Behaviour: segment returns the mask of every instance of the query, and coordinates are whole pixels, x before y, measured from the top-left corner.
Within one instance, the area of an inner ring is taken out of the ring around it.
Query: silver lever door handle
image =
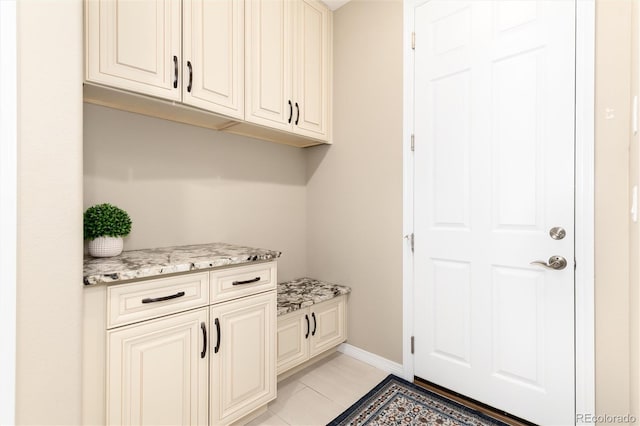
[[[531,265],[538,265],[544,267],[548,269],[557,270],[562,270],[567,266],[567,262],[565,258],[561,256],[551,256],[548,261],[548,263],[540,260],[536,261],[530,262]]]

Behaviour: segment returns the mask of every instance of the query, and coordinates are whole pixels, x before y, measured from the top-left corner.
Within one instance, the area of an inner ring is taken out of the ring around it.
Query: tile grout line
[[[334,404],[340,407],[345,409],[349,407],[344,407],[344,405],[343,404],[333,400],[332,398],[318,390],[310,386],[307,387],[317,394],[323,397]]]
[[[346,406],[342,403],[333,399],[331,395],[324,394],[320,389],[317,389],[311,384],[305,382],[301,380],[299,380],[302,384],[312,389],[321,395],[325,396],[327,398],[338,405],[344,407],[345,409],[348,408],[362,396],[364,395],[372,389],[386,377],[386,373],[379,378],[377,378],[371,383],[366,383],[366,385],[363,381],[359,381],[354,385],[359,387],[361,386],[363,387],[362,391],[365,392],[357,398]],[[313,370],[300,378],[302,379],[307,375],[311,376],[315,375],[316,376],[322,377],[322,373],[317,370]],[[373,366],[372,369],[368,374],[375,374],[377,369]]]
[[[287,401],[295,397],[307,389],[311,392],[304,397],[315,395],[312,399],[324,401],[334,407],[338,415],[350,407],[362,396],[379,383],[387,375],[382,371],[383,378],[375,378],[374,383],[367,383],[377,375],[379,369],[364,363],[360,365],[361,361],[345,362],[342,357],[351,358],[347,355],[341,354],[334,358],[301,371],[283,380],[283,387],[292,388],[283,395],[278,391],[278,398],[269,404],[267,410],[270,416],[274,416],[273,420],[283,425],[293,426],[295,424],[290,422],[291,418]],[[352,388],[357,387],[362,389],[352,401],[342,397],[350,393],[346,391],[342,393],[332,394],[330,388],[326,387],[324,383],[314,380],[314,375],[317,379],[324,377],[323,371],[327,368],[332,371],[326,373],[331,377],[336,377],[351,371],[360,371],[358,375],[362,380],[347,387]],[[331,416],[331,418],[324,419],[320,422],[325,424],[336,416]],[[281,403],[277,404],[279,398]],[[304,379],[308,376],[308,381]],[[257,426],[262,424],[256,423]]]
[[[266,410],[273,416],[277,417],[280,421],[286,425],[291,426],[293,425],[291,425],[280,416],[276,413],[272,411],[269,409]]]

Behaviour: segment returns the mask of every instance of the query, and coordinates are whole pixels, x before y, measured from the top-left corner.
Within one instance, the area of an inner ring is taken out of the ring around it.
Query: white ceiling
[[[350,1],[351,0],[323,0],[324,3],[333,11],[334,11]]]

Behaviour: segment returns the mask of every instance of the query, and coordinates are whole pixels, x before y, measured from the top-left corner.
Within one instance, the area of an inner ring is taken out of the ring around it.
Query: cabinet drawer
[[[277,281],[277,270],[275,262],[264,263],[219,270],[210,272],[211,288],[211,302],[215,303],[262,292],[275,289]]]
[[[111,286],[107,288],[107,329],[181,311],[207,305],[209,300],[209,274],[205,272],[152,280],[127,284]]]

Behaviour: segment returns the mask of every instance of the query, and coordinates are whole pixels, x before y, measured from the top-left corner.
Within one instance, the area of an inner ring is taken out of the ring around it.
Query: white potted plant
[[[108,203],[91,206],[84,212],[84,239],[89,241],[88,247],[90,255],[94,257],[110,257],[119,255],[123,249],[123,237],[127,236],[130,232],[132,222],[127,212],[119,208]]]

